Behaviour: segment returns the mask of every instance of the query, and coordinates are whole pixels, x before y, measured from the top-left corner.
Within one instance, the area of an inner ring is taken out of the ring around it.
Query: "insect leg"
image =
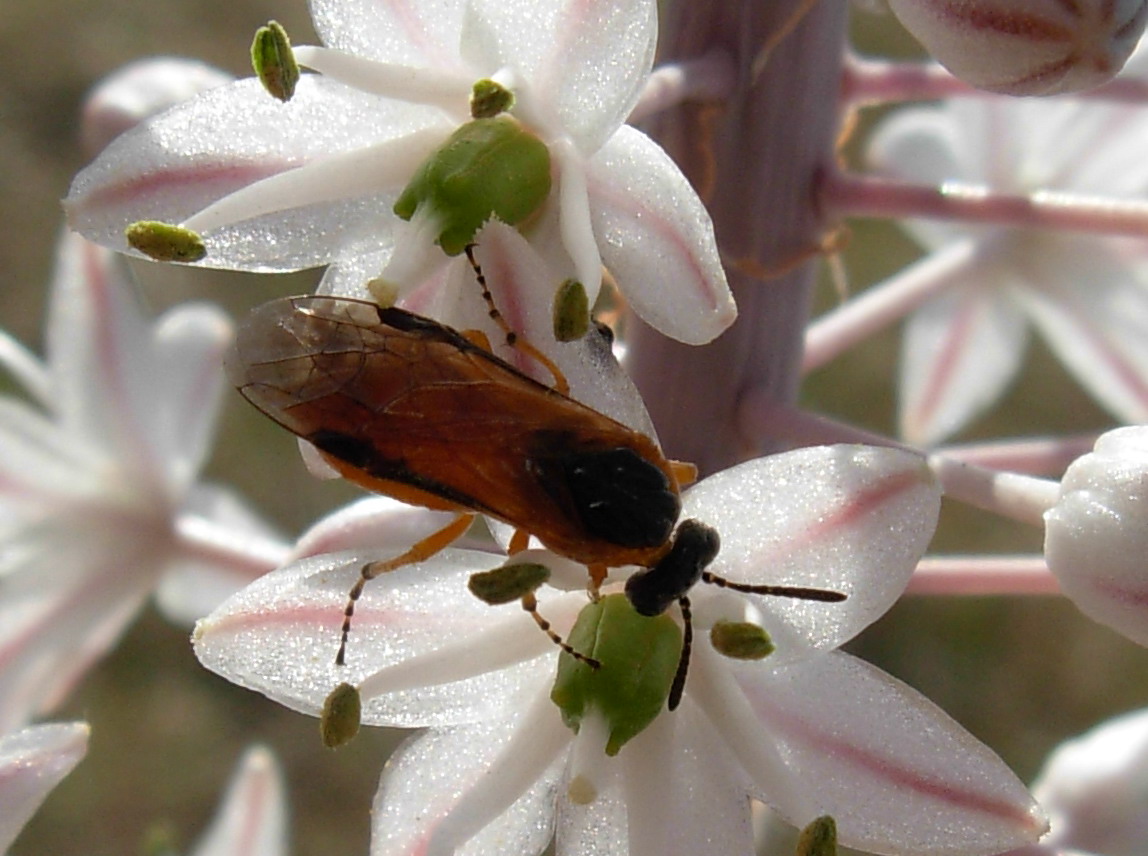
[[[361,567],[360,576],[351,589],[344,610],[344,618],[341,631],[341,639],[336,659],[336,665],[344,665],[347,644],[356,602],[360,597],[367,582],[384,573],[389,572],[401,567],[426,560],[444,549],[464,534],[475,518],[475,513],[463,513],[444,527],[417,542],[409,549],[400,555],[385,561],[367,563]]]
[[[688,462],[674,460],[670,460],[669,462],[672,473],[679,487],[685,487],[691,485],[696,482],[698,474],[698,470],[695,464]]]
[[[550,373],[554,381],[553,386],[555,390],[563,395],[569,395],[569,385],[563,373],[553,361],[527,340],[519,336],[509,325],[496,306],[481,268],[474,254],[474,245],[470,244],[463,248],[475,273],[477,281],[481,288],[483,298],[489,306],[489,315],[504,331],[508,345],[519,350],[539,363]]]
[[[507,552],[511,557],[525,550],[529,545],[530,533],[524,529],[518,528],[515,531],[508,545]]]
[[[608,567],[603,564],[594,564],[588,566],[589,582],[587,588],[588,593],[593,601],[598,601],[600,598],[600,590],[601,586],[605,581],[608,575]]]

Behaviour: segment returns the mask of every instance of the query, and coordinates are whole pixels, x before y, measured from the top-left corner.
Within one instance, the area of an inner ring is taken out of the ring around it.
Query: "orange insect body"
[[[279,299],[256,309],[242,327],[228,369],[239,390],[251,403],[292,432],[313,444],[342,476],[370,490],[433,509],[481,512],[532,534],[551,550],[583,564],[600,566],[653,565],[668,551],[681,506],[678,484],[671,465],[650,438],[538,382],[446,326],[405,311],[350,299],[314,296]]]

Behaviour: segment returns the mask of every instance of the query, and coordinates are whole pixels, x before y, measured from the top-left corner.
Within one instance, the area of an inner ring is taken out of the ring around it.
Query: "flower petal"
[[[156,604],[169,620],[190,626],[208,614],[250,582],[286,560],[288,549],[280,534],[250,508],[229,488],[207,483],[192,484],[175,524],[181,540],[208,543],[202,555],[193,553],[190,557],[177,555],[168,562],[155,593]],[[210,550],[217,545],[225,557],[216,557]],[[230,561],[229,550],[237,557]]]
[[[92,466],[94,461],[103,462],[98,450],[69,434],[22,402],[0,397],[0,499],[15,503],[21,512],[38,512],[54,503],[93,494],[101,490],[100,473]]]
[[[378,61],[464,72],[459,51],[459,36],[465,0],[440,0],[432,5],[408,0],[310,0],[310,8],[314,25],[324,44],[332,48]]]
[[[107,652],[152,589],[167,542],[137,528],[128,533],[105,518],[58,520],[23,532],[19,540],[7,539],[0,569],[3,585],[0,591],[0,734],[59,704],[95,659]]]
[[[433,834],[445,825],[459,822],[448,814],[466,802],[486,799],[493,803],[511,801],[507,808],[456,851],[467,856],[501,856],[506,853],[539,854],[551,837],[556,785],[564,760],[562,751],[568,744],[571,736],[547,698],[542,699],[550,714],[542,725],[525,713],[516,713],[457,728],[435,729],[407,741],[388,760],[373,807],[372,856],[410,856],[427,852]],[[506,765],[518,766],[517,777]]]
[[[385,496],[364,498],[335,511],[319,521],[300,536],[292,552],[292,560],[347,550],[386,549],[401,545],[411,545],[446,526],[457,514],[413,506]],[[451,545],[457,548],[467,546],[471,549],[480,549],[475,545],[465,545],[457,541]]]
[[[563,274],[547,266],[534,249],[515,229],[493,221],[478,234],[476,255],[497,308],[512,330],[553,359],[569,383],[571,396],[590,407],[653,438],[654,429],[636,387],[615,360],[607,342],[593,329],[576,341],[561,344],[553,338],[553,301]],[[486,333],[495,354],[546,385],[553,385],[555,379],[534,359],[505,343],[505,332],[490,320],[488,307],[468,265],[461,263],[452,266],[450,282],[440,293],[440,299],[428,313],[459,329],[477,329]]]
[[[773,672],[757,664],[731,664],[747,699],[760,719],[763,738],[777,743],[788,766],[807,783],[820,813],[835,817],[842,845],[874,853],[927,856],[993,854],[1034,842],[1048,828],[1044,816],[1019,779],[992,752],[921,695],[872,666],[840,652],[828,652],[806,662]]]
[[[807,448],[753,460],[708,477],[685,493],[683,517],[697,518],[717,528],[722,548],[708,570],[731,581],[757,584],[810,586],[844,593],[847,601],[832,603],[748,595],[765,615],[764,623],[779,648],[769,659],[779,663],[791,646],[798,655],[808,646],[834,649],[882,615],[900,595],[932,536],[940,506],[940,490],[921,456],[896,449],[845,445]]]
[[[1120,715],[1060,744],[1050,755],[1033,785],[1033,793],[1051,817],[1052,830],[1046,844],[1058,848],[1071,848],[1098,854],[1136,854],[1148,837],[1148,817],[1143,810],[1143,784],[1148,766],[1148,710],[1140,709]]]
[[[1017,296],[1056,354],[1099,402],[1124,423],[1148,423],[1148,283],[1135,275],[1120,258],[1115,258],[1104,243],[1063,237],[1046,253],[1030,261],[1038,288],[1026,289]]]
[[[466,590],[469,574],[495,566],[489,554],[447,549],[426,562],[400,568],[371,581],[356,604],[346,666],[334,665],[346,599],[364,564],[387,556],[340,553],[306,559],[264,576],[198,624],[194,636],[196,654],[207,668],[304,713],[317,714],[329,692],[340,682],[359,684],[390,669],[402,669],[402,687],[378,696],[364,690],[363,722],[408,727],[451,725],[480,720],[501,711],[507,696],[537,680],[541,670],[551,670],[553,646],[516,603],[491,608]],[[433,658],[437,672],[454,670],[440,681],[420,664]],[[498,645],[483,645],[482,634],[497,638]],[[538,596],[546,610],[546,590]],[[451,653],[435,657],[440,648]]]
[[[641,132],[624,125],[586,165],[594,232],[606,267],[611,271],[632,308],[641,318],[665,334],[689,344],[703,344],[713,339],[736,320],[736,307],[723,272],[710,217],[689,182],[665,152]]]
[[[529,91],[521,93],[518,111],[526,122],[543,131],[570,136],[584,155],[592,155],[620,127],[635,103],[652,66],[657,34],[657,5],[649,0],[587,0],[539,3],[528,0],[472,0],[466,18],[460,47],[474,69],[490,75],[506,66],[514,70],[517,79],[529,82]]]
[[[60,425],[65,432],[86,439],[112,457],[123,459],[157,482],[161,459],[144,422],[155,406],[152,396],[152,382],[158,382],[150,351],[151,329],[137,306],[124,263],[112,252],[68,233],[60,241],[47,333],[48,362],[53,376],[54,394]]]
[[[686,704],[673,714],[660,716],[644,731],[638,735],[619,757],[623,768],[623,789],[626,806],[630,856],[658,856],[670,853],[748,854],[754,852],[747,777],[694,705]]]
[[[88,724],[76,722],[33,726],[0,739],[0,806],[0,852],[6,852],[9,846],[52,789],[66,776],[85,755],[90,730]]]
[[[294,98],[284,104],[269,96],[254,78],[214,89],[139,126],[114,141],[102,155],[75,178],[65,205],[71,226],[102,245],[128,252],[123,232],[128,223],[148,219],[180,223],[217,200],[252,183],[323,157],[358,150],[442,122],[440,112],[366,95],[317,75],[306,75],[299,81]],[[230,259],[225,238],[255,240],[242,233],[222,236],[203,264],[269,270],[318,264],[330,258],[339,236],[325,236],[315,214],[344,215],[364,208],[361,202],[304,210],[305,216],[285,216],[249,226],[250,231],[261,225],[266,230],[262,252],[250,245]],[[279,266],[269,269],[267,258]]]
[[[1015,281],[1015,273],[1003,263],[987,263],[966,286],[953,289],[921,306],[908,320],[902,344],[900,422],[902,437],[917,446],[932,446],[953,435],[996,401],[1019,369],[1027,342],[1027,320],[1018,307],[1000,293]]]
[[[256,746],[244,754],[229,785],[227,793],[209,829],[194,848],[190,856],[284,856],[287,852],[287,808],[282,775],[273,755],[265,748]]]

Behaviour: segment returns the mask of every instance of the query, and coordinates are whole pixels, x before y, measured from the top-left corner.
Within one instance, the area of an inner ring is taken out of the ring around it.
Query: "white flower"
[[[272,753],[264,747],[256,746],[247,750],[238,765],[222,802],[211,825],[191,852],[191,856],[284,856],[288,852],[287,808],[281,771]]]
[[[904,437],[917,444],[932,445],[945,439],[993,404],[1020,370],[1031,323],[1065,365],[1104,407],[1125,422],[1148,422],[1148,271],[1141,241],[1019,229],[910,220],[904,226],[931,253],[967,248],[972,258],[962,269],[959,280],[909,318],[902,346],[900,421]],[[987,98],[898,111],[878,128],[868,153],[879,169],[890,175],[953,193],[993,191],[1053,198],[1058,190],[1116,197],[1144,194],[1148,179],[1140,143],[1148,133],[1148,116],[1128,106]]]
[[[1066,595],[1087,615],[1142,645],[1148,645],[1148,567],[1145,562],[1148,545],[1148,426],[1115,429],[1099,437],[1092,453],[1083,456],[1069,466],[1061,482],[1059,501],[1045,514],[1045,560]]]
[[[1148,739],[1148,710],[1141,709],[1114,718],[1060,745],[1051,753],[1033,786],[1034,795],[1050,815],[1051,832],[1043,844],[1050,849],[1073,849],[1104,856],[1140,856],[1148,839]]]
[[[1045,95],[1077,91],[1098,86],[1119,72],[1138,42],[1148,19],[1148,4],[1143,0],[1085,0],[1071,3],[1046,0],[886,0],[900,21],[948,71],[975,87],[1010,95]]]
[[[111,646],[148,594],[158,587],[161,604],[187,621],[201,616],[227,595],[280,559],[284,550],[228,491],[195,482],[212,438],[221,380],[221,352],[232,337],[230,324],[217,309],[204,305],[177,307],[152,324],[139,313],[115,255],[70,234],[62,239],[47,329],[47,361],[43,364],[12,339],[0,333],[0,362],[22,382],[35,404],[11,397],[0,398],[0,727],[8,730],[57,704],[92,662]]]
[[[50,792],[75,766],[86,755],[89,726],[78,722],[32,726],[0,738],[0,853],[5,852]]]
[[[683,495],[683,516],[708,522],[720,532],[721,550],[709,570],[737,581],[821,587],[848,595],[843,603],[824,603],[738,595],[703,584],[691,590],[696,636],[682,705],[673,713],[663,711],[613,758],[603,752],[611,723],[588,713],[575,737],[550,699],[558,650],[517,606],[489,607],[466,592],[468,576],[498,564],[491,554],[451,549],[420,565],[404,567],[372,581],[357,604],[346,668],[333,663],[347,591],[364,562],[381,556],[359,550],[305,558],[257,582],[200,623],[194,636],[197,654],[207,667],[296,709],[315,714],[334,685],[345,680],[361,687],[366,723],[428,728],[391,758],[376,799],[372,853],[537,853],[555,836],[559,854],[752,853],[748,795],[765,801],[799,826],[824,813],[835,816],[844,844],[879,853],[994,853],[1032,841],[1044,830],[1043,819],[1021,784],[991,752],[916,693],[888,676],[834,649],[881,615],[899,595],[930,538],[939,506],[939,491],[920,457],[889,449],[825,446],[753,461],[702,481]],[[584,569],[543,551],[530,552],[556,574],[537,594],[542,613],[564,635],[587,604]],[[717,653],[706,633],[719,619],[731,619],[762,625],[778,648],[764,660],[738,663]],[[337,518],[307,539],[311,547],[364,543],[364,508]]]
[[[445,261],[425,216],[401,223],[390,209],[417,169],[449,135],[470,119],[469,94],[477,80],[493,77],[514,93],[513,115],[547,146],[555,185],[538,215],[523,227],[549,265],[560,273],[556,281],[537,284],[551,293],[566,276],[580,280],[594,299],[605,263],[640,316],[668,334],[688,342],[707,342],[732,322],[736,313],[720,264],[709,216],[684,177],[657,144],[623,123],[650,72],[656,37],[656,5],[649,0],[538,4],[532,0],[457,0],[402,8],[329,0],[312,0],[312,15],[326,47],[298,47],[297,58],[320,74],[302,76],[290,102],[278,103],[253,78],[208,93],[128,134],[76,178],[66,204],[72,224],[90,238],[125,251],[124,227],[138,219],[180,223],[205,235],[208,265],[270,272],[330,264],[322,292],[361,294],[367,281],[381,276],[405,295]]]

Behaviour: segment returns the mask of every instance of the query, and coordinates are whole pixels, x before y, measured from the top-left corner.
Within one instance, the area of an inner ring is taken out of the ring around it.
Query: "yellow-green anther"
[[[682,631],[667,614],[651,617],[640,616],[623,594],[611,594],[583,608],[567,640],[573,649],[598,661],[601,666],[596,669],[564,652],[560,655],[558,673],[550,698],[559,708],[566,725],[577,732],[584,716],[593,708],[604,716],[609,727],[606,755],[616,755],[623,745],[647,727],[664,709],[677,668],[682,646]]]
[[[837,856],[837,831],[835,821],[833,817],[827,815],[815,819],[802,830],[797,843],[795,856]]]
[[[330,693],[324,703],[320,720],[320,731],[323,744],[329,748],[336,748],[348,742],[355,737],[359,730],[361,722],[361,699],[358,689],[349,683],[341,683]]]
[[[555,339],[561,342],[569,342],[582,338],[589,328],[590,318],[588,296],[582,283],[573,279],[568,279],[562,283],[555,296],[553,307],[553,328]]]
[[[500,605],[518,600],[534,591],[549,579],[550,571],[545,565],[534,563],[516,563],[497,568],[490,571],[472,574],[468,581],[468,588],[473,595],[488,605]]]
[[[770,655],[776,649],[767,632],[758,625],[748,622],[718,621],[710,629],[710,640],[715,650],[728,658],[746,660],[760,660]]]
[[[201,260],[206,254],[206,248],[200,234],[180,226],[156,221],[138,221],[125,228],[125,237],[131,247],[156,261],[189,263]]]
[[[394,214],[410,221],[419,210],[429,214],[440,227],[438,243],[449,256],[458,255],[472,242],[478,230],[493,217],[509,225],[517,225],[535,213],[547,198],[551,185],[549,152],[545,144],[507,114],[495,118],[475,119],[463,125],[420,166],[394,205]]]
[[[266,90],[274,97],[285,102],[291,99],[300,76],[299,66],[296,61],[285,29],[277,21],[271,21],[266,25],[259,28],[255,34],[251,48],[252,65],[256,75]]]
[[[497,82],[489,79],[481,79],[473,85],[470,102],[472,119],[492,118],[510,110],[514,103],[514,96],[512,92]]]

